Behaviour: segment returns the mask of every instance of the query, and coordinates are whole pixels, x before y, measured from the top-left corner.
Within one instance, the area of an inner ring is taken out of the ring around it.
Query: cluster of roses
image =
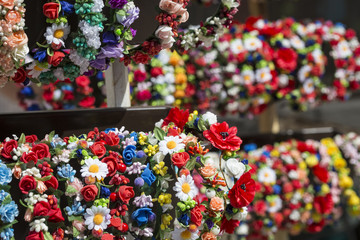
[[[311,233],[319,232],[327,225],[331,225],[342,216],[344,209],[344,199],[349,212],[356,215],[360,209],[360,200],[353,188],[353,180],[349,175],[350,169],[333,139],[327,138],[320,141],[310,140],[305,141],[291,140],[271,145],[266,145],[257,149],[255,144],[246,145],[240,155],[249,159],[249,164],[256,173],[256,190],[255,199],[249,208],[251,215],[247,224],[251,229],[245,226],[239,229],[237,233],[245,236],[249,239],[273,239],[279,230],[285,230],[294,236],[305,230]]]
[[[68,79],[64,81],[56,81],[55,83],[45,84],[41,86],[42,96],[37,95],[38,90],[35,90],[32,85],[20,86],[21,89],[18,91],[19,105],[27,111],[33,111],[42,109],[51,110],[71,109],[80,108],[94,108],[96,105],[96,101],[98,101],[99,107],[106,107],[106,104],[104,94],[104,80],[103,73],[99,72],[96,76],[91,78],[95,81],[91,82],[90,78],[86,76],[77,77],[73,83]],[[96,81],[96,85],[93,83]],[[95,88],[91,87],[95,85]]]
[[[187,56],[186,54],[180,55],[175,51],[166,50],[162,50],[157,56],[152,59],[149,64],[145,65],[141,64],[137,65],[130,65],[129,81],[130,81],[132,105],[139,105],[160,106],[164,105],[177,106],[186,106],[194,92],[194,75],[191,75],[188,68],[185,64]]]
[[[139,239],[217,239],[223,231],[232,232],[247,215],[246,207],[255,196],[255,184],[247,170],[246,163],[241,162],[235,152],[240,147],[241,139],[236,136],[236,128],[229,128],[227,123],[217,123],[216,116],[210,112],[201,116],[196,112],[189,115],[189,111],[182,111],[176,108],[171,110],[166,118],[157,123],[153,132],[130,132],[123,129],[112,128],[101,132],[96,128],[87,134],[62,138],[52,132],[41,141],[34,135],[6,138],[0,145],[1,160],[0,177],[2,190],[11,180],[11,175],[20,180],[18,190],[24,195],[24,201],[16,198],[12,204],[18,201],[26,208],[24,219],[29,222],[30,231],[25,239],[83,239],[84,237],[96,239],[125,239],[125,235],[130,234]],[[221,151],[221,159],[241,169],[236,175],[237,182],[229,191],[222,171],[218,172],[205,155],[212,146]],[[203,178],[202,183],[207,189],[207,195],[205,199],[198,198],[192,174],[196,169]],[[12,210],[4,213],[11,224],[6,225],[9,230],[3,229],[1,234],[12,237],[11,225],[15,223],[16,211]],[[172,197],[169,191],[173,175],[178,179],[173,187],[177,197],[176,214],[173,212]],[[9,203],[10,198],[3,194],[5,199],[2,203]],[[175,215],[174,229],[169,228]],[[171,161],[166,161],[166,155],[170,155]],[[2,205],[0,205],[0,216],[2,216]]]

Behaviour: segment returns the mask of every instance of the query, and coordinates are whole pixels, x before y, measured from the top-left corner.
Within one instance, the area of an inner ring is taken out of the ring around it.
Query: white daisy
[[[301,67],[298,73],[298,77],[300,81],[300,82],[304,82],[310,75],[311,70],[311,66],[307,65],[306,65],[302,67]]]
[[[324,64],[325,57],[323,53],[320,49],[315,49],[311,54],[314,59],[315,63],[320,64]]]
[[[32,78],[38,78],[41,73],[49,71],[49,64],[47,63],[41,63],[41,64],[36,61],[34,61],[25,69],[30,70],[28,74]]]
[[[295,36],[291,38],[290,41],[291,45],[296,49],[301,49],[305,48],[305,43],[297,36]]]
[[[245,51],[245,49],[243,43],[241,39],[236,39],[232,41],[231,41],[230,45],[230,49],[233,54],[238,54],[244,51]]]
[[[182,175],[183,176],[179,177],[174,187],[173,186],[173,190],[177,192],[176,195],[181,201],[185,201],[189,198],[192,199],[196,196],[198,192],[193,179],[191,175],[186,175],[188,176]]]
[[[246,50],[251,51],[255,51],[262,47],[262,43],[259,39],[255,37],[250,37],[252,38],[248,38],[244,40],[244,46]]]
[[[89,177],[96,178],[100,181],[103,177],[104,179],[108,173],[108,171],[107,164],[102,162],[98,159],[95,159],[89,158],[85,160],[85,163],[80,170],[82,174],[80,175],[83,177]]]
[[[179,228],[175,228],[174,231],[171,232],[172,238],[174,240],[194,240],[198,239],[198,230],[194,232],[192,232],[186,229],[186,228],[181,227]]]
[[[273,78],[272,77],[271,73],[270,68],[266,67],[265,68],[261,68],[257,70],[256,71],[256,78],[257,82],[262,83],[264,83],[269,81]]]
[[[67,37],[70,32],[70,25],[69,27],[67,23],[60,23],[59,25],[54,23],[49,27],[48,26],[44,35],[48,44],[52,44],[53,43],[56,45],[60,45],[64,46],[64,41]]]
[[[304,90],[306,94],[310,94],[315,90],[314,85],[314,83],[312,79],[307,79],[304,84],[303,87]]]
[[[100,206],[92,206],[91,208],[87,208],[84,216],[85,218],[85,225],[87,225],[88,229],[91,230],[93,229],[97,231],[106,229],[110,222],[111,217],[109,213],[110,213],[110,209],[106,207]]]
[[[268,207],[267,209],[269,213],[274,213],[279,211],[282,207],[282,201],[280,197],[278,196],[277,195],[274,199],[270,199],[272,200],[268,202],[267,201]]]
[[[260,169],[258,172],[258,181],[267,184],[274,184],[276,181],[276,174],[274,170],[269,167],[267,167]]]
[[[255,80],[255,76],[254,71],[250,70],[245,70],[241,72],[241,83],[244,85],[249,85],[253,84],[254,80]]]
[[[282,74],[278,76],[279,80],[279,85],[280,87],[284,87],[288,86],[289,80],[289,79],[288,75],[284,74]]]
[[[351,56],[352,54],[352,52],[349,45],[347,41],[343,40],[338,43],[338,44],[334,49],[333,54],[332,52],[333,57],[337,59],[340,58],[346,58]]]
[[[177,136],[167,136],[169,137],[164,137],[164,141],[163,139],[159,144],[159,149],[164,155],[168,154],[172,154],[177,152],[184,148],[185,146],[185,144],[183,144],[181,139]]]

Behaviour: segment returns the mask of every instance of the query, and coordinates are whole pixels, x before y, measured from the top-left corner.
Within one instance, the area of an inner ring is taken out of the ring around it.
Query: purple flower
[[[108,2],[111,8],[116,9],[122,9],[127,2],[127,0],[109,0],[109,2]]]
[[[138,31],[132,28],[130,28],[131,33],[134,38],[135,36],[137,32]]]
[[[108,45],[102,48],[101,49],[100,54],[97,55],[98,60],[99,59],[114,58],[122,58],[123,56],[123,50],[124,52],[123,46],[123,42],[120,43],[116,45]]]
[[[124,26],[128,28],[130,27],[130,26],[139,16],[140,9],[137,7],[133,8],[132,8],[127,11],[127,15],[129,15],[120,23]]]
[[[103,43],[109,45],[113,45],[118,44],[118,37],[111,31],[107,31],[103,33]]]
[[[106,70],[108,67],[109,66],[105,58],[103,59],[98,59],[97,57],[97,59],[90,62],[90,65],[95,68],[102,71]]]

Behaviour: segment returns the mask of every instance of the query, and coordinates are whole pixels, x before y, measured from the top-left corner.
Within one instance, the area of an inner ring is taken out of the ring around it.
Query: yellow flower
[[[336,158],[334,161],[334,166],[336,170],[338,170],[347,166],[347,164],[345,160],[344,159],[340,157],[341,158]]]
[[[321,191],[325,194],[329,193],[330,191],[330,189],[328,185],[326,184],[322,184],[321,189]]]
[[[179,65],[179,64],[181,60],[181,56],[175,51],[173,51],[170,57],[169,62],[170,64],[174,66]]]
[[[340,187],[345,189],[347,188],[351,188],[353,185],[353,181],[349,176],[345,175],[346,176],[341,176],[339,179],[339,185]]]
[[[145,145],[148,138],[147,136],[143,134],[139,134],[139,144],[141,145]]]
[[[147,147],[147,148],[144,149],[144,152],[150,157],[156,154],[159,150],[159,146],[157,145],[150,145],[150,143]]]
[[[352,195],[348,200],[348,204],[351,206],[356,206],[360,204],[360,200],[358,196],[354,195]]]
[[[308,156],[305,160],[307,165],[311,168],[318,164],[318,160],[316,156],[315,155],[312,155]]]
[[[183,73],[179,73],[175,75],[175,84],[182,84],[187,82],[187,75]]]
[[[168,226],[169,226],[173,218],[172,218],[170,214],[164,214],[161,216],[162,222],[160,226],[161,230],[165,230],[167,227]]]
[[[157,163],[153,168],[153,171],[158,175],[164,176],[167,172],[168,168],[169,167],[165,166],[165,162],[161,161],[158,165]]]
[[[176,67],[175,70],[175,74],[179,74],[180,73],[185,74],[186,73],[185,68],[181,67]]]
[[[312,210],[313,207],[311,203],[307,203],[305,207],[306,210]]]
[[[347,189],[347,191],[346,189],[344,193],[346,197],[351,197],[352,195],[356,195],[355,191],[352,189]]]
[[[171,204],[172,200],[172,198],[171,200],[172,195],[168,193],[164,194],[166,193],[163,193],[159,195],[158,200],[159,203],[162,207],[165,204]]]
[[[279,151],[275,149],[271,151],[270,154],[272,157],[279,157],[280,155]]]
[[[299,168],[304,170],[307,169],[307,165],[306,165],[305,161],[301,161],[299,164]]]

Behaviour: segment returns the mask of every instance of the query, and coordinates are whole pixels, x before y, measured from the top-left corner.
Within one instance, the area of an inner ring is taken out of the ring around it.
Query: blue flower
[[[82,149],[77,149],[79,150],[76,150],[77,157],[78,159],[82,159],[83,158]]]
[[[74,9],[74,5],[68,2],[64,1],[60,1],[61,6],[61,10],[62,10],[64,16],[64,13],[69,14],[73,13]]]
[[[155,215],[151,210],[150,208],[141,208],[134,211],[131,216],[133,220],[134,220],[137,222],[138,226],[140,226],[149,222],[147,221],[151,221],[155,220]]]
[[[111,131],[113,131],[114,133],[115,129],[116,128],[108,128],[103,132],[108,133]]]
[[[54,149],[55,148],[58,146],[65,146],[66,144],[66,143],[63,139],[58,136],[58,134],[55,134],[52,140],[51,145]]]
[[[25,87],[20,91],[21,95],[22,95],[26,97],[29,97],[30,98],[34,96],[34,92],[32,87]]]
[[[133,145],[128,145],[123,151],[123,159],[125,163],[125,164],[129,165],[132,164],[132,160],[136,155],[136,151],[135,153],[136,147]]]
[[[19,214],[18,207],[15,203],[16,202],[12,201],[8,204],[4,205],[0,207],[0,218],[3,223],[10,223],[14,221],[15,219]]]
[[[75,201],[73,205],[72,204],[71,209],[68,205],[65,209],[65,210],[69,216],[74,215],[82,215],[85,211],[86,207],[84,204],[82,207],[81,202]]]
[[[31,104],[28,108],[27,106],[27,111],[36,111],[40,110],[40,106],[39,105],[34,103],[35,104]]]
[[[141,150],[137,152],[136,155],[137,158],[142,158],[146,156],[145,152]]]
[[[141,175],[141,176],[148,185],[151,186],[151,185],[156,179],[155,175],[153,173],[151,169],[150,171],[149,164],[147,164],[147,168],[145,168],[142,174]]]
[[[41,62],[47,57],[47,53],[46,49],[39,49],[39,50],[35,52],[34,59],[39,60],[37,61]]]
[[[274,193],[276,194],[280,194],[281,192],[281,186],[277,185],[274,185],[273,188]]]
[[[57,174],[62,178],[66,178],[70,180],[70,182],[72,182],[74,181],[74,177],[76,173],[76,169],[75,171],[70,164],[67,164],[63,166],[57,168],[58,170]]]
[[[181,217],[178,218],[178,221],[184,225],[186,226],[188,225],[190,221],[190,217],[186,214],[182,214]]]
[[[252,144],[246,144],[244,147],[244,151],[248,152],[251,151],[256,150],[257,149],[257,145],[254,143],[250,143]]]
[[[0,239],[5,240],[11,240],[14,235],[14,229],[12,228],[7,228],[3,230],[0,234]]]
[[[109,198],[109,197],[111,193],[109,189],[103,186],[101,186],[100,193],[100,197],[103,198]]]
[[[0,185],[6,185],[12,181],[12,174],[11,169],[6,166],[5,164],[1,163],[0,164]]]
[[[114,45],[118,44],[118,39],[116,35],[115,35],[113,31],[107,31],[103,33],[103,43],[106,44],[110,45]]]
[[[1,190],[0,193],[0,206],[1,204],[8,195],[9,197],[9,193],[3,190]]]
[[[138,141],[138,136],[136,132],[132,132],[131,134],[130,132],[130,137],[133,137],[134,141],[138,142],[136,141]]]

